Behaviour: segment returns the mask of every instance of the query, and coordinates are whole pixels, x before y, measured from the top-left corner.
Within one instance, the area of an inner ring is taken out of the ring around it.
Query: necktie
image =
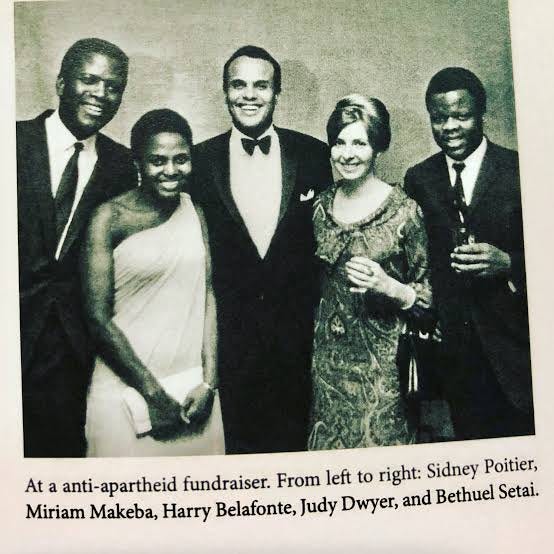
[[[252,157],[254,150],[258,145],[263,154],[268,154],[270,149],[271,143],[271,137],[272,136],[268,135],[258,140],[254,139],[241,138],[241,140],[244,150]]]
[[[62,174],[55,198],[56,228],[58,242],[59,241],[69,218],[75,197],[78,178],[78,160],[79,154],[84,145],[79,142],[74,143],[74,152],[68,161]]]
[[[454,163],[452,166],[456,173],[456,177],[454,185],[455,199],[455,206],[457,211],[458,211],[460,223],[459,227],[454,231],[455,235],[455,244],[458,245],[467,244],[472,242],[472,237],[469,233],[467,225],[467,203],[466,203],[461,174],[465,167],[465,163]]]
[[[462,222],[464,222],[466,218],[467,207],[467,203],[466,203],[461,174],[465,167],[465,163],[454,163],[452,166],[456,173],[455,184],[454,182],[455,202],[456,208],[460,214]]]

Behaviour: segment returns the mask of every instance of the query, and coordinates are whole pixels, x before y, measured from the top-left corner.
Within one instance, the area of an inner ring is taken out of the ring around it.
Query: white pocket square
[[[306,194],[300,194],[300,201],[303,201],[301,202],[307,201],[313,198],[314,196],[314,189],[310,189]]]

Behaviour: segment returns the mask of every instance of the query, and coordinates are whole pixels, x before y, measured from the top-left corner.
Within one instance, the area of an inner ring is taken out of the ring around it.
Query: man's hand
[[[492,245],[485,243],[475,243],[456,247],[451,255],[451,266],[457,273],[470,275],[478,277],[487,277],[508,276],[511,268],[511,261],[510,257],[507,253]]]
[[[431,336],[431,340],[441,343],[443,339],[443,335],[441,325],[439,321],[438,320]]]

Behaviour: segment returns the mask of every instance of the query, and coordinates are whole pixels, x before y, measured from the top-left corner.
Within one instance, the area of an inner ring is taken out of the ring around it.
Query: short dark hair
[[[72,72],[77,65],[81,63],[84,58],[96,54],[102,54],[115,60],[122,65],[126,77],[128,72],[129,58],[119,47],[114,44],[99,38],[86,38],[77,41],[69,48],[62,59],[59,77],[67,78]]]
[[[272,64],[274,70],[273,83],[274,92],[278,95],[281,91],[281,69],[280,65],[275,58],[264,49],[260,47],[251,45],[247,45],[236,50],[226,62],[223,69],[223,89],[226,93],[229,85],[228,78],[228,73],[230,64],[239,57],[244,56],[252,58],[265,60]]]
[[[486,113],[486,91],[480,79],[473,72],[461,67],[448,67],[441,70],[432,77],[427,88],[425,96],[425,101],[428,112],[429,110],[431,97],[436,94],[448,92],[455,90],[467,90],[474,99],[477,108],[481,114]]]
[[[328,121],[326,131],[327,129],[328,142],[331,147],[335,144],[340,132],[347,126],[357,121],[361,121],[364,125],[366,129],[369,143],[376,152],[383,152],[387,150],[390,144],[391,139],[390,116],[388,111],[383,102],[376,98],[369,98],[357,93],[353,93],[342,98],[338,101]]]
[[[148,112],[141,116],[133,126],[131,132],[131,150],[134,158],[138,160],[143,154],[144,148],[147,142],[151,137],[160,133],[176,133],[182,136],[191,147],[193,143],[192,132],[190,126],[186,119],[176,112],[169,109],[157,109]]]

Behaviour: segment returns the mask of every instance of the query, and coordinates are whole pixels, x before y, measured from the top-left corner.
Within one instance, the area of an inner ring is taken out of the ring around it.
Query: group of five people
[[[277,452],[414,443],[416,430],[409,423],[397,364],[399,340],[407,324],[424,323],[437,342],[435,355],[458,439],[532,434],[533,420],[522,228],[517,153],[491,143],[482,132],[487,97],[479,79],[465,68],[445,68],[432,78],[425,97],[433,134],[441,152],[408,170],[404,185],[386,183],[376,175],[376,159],[391,143],[390,116],[383,102],[354,93],[339,100],[327,123],[328,146],[315,138],[273,125],[273,115],[281,89],[281,66],[265,49],[249,45],[238,49],[223,66],[223,89],[233,129],[195,146],[188,121],[172,110],[160,109],[143,114],[131,131],[131,152],[99,132],[116,115],[126,85],[129,59],[117,46],[100,39],[81,39],[66,52],[56,84],[59,109],[17,124],[21,346],[25,456],[137,456]],[[139,434],[131,424],[124,397],[129,386],[146,401],[150,430]],[[180,398],[165,385],[176,376],[188,385]]]

